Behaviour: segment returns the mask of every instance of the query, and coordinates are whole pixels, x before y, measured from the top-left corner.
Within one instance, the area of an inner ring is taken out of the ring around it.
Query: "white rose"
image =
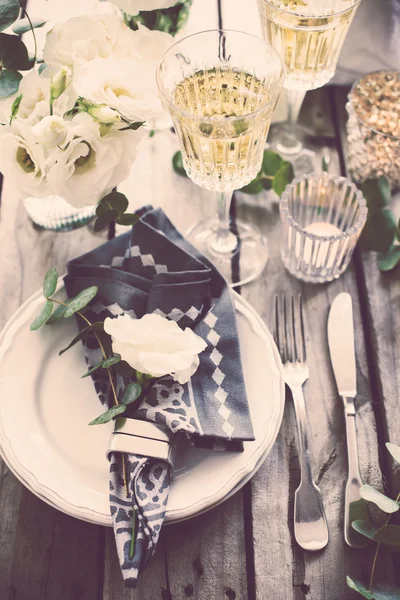
[[[131,122],[151,119],[154,115],[159,101],[155,83],[154,72],[150,72],[144,65],[134,59],[120,59],[110,58],[105,60],[97,59],[85,64],[76,69],[73,81],[73,85],[76,93],[96,104],[104,104],[117,111],[123,117]]]
[[[136,154],[136,149],[141,137],[140,131],[112,131],[102,137],[100,133],[100,124],[92,119],[88,113],[80,113],[73,118],[69,125],[67,138],[63,148],[57,148],[53,154],[51,167],[47,174],[47,182],[52,193],[57,194],[64,198],[68,203],[77,208],[95,204],[118,184],[127,177]]]
[[[55,115],[48,115],[32,127],[32,132],[38,142],[46,148],[51,148],[63,145],[66,140],[68,131],[67,124],[62,117]]]
[[[110,0],[117,6],[127,13],[131,15],[137,15],[141,11],[151,11],[159,9],[165,9],[173,6],[182,1],[183,0]]]
[[[66,66],[70,68],[98,58],[107,58],[113,55],[124,57],[130,56],[131,42],[133,32],[122,22],[121,18],[115,15],[105,14],[107,15],[88,15],[72,18],[65,22],[57,23],[47,35],[43,54],[44,62],[53,67],[61,68]]]
[[[112,345],[114,353],[120,354],[122,359],[129,363],[131,367],[143,373],[159,377],[169,374],[177,381],[182,384],[186,383],[199,367],[199,355],[207,346],[206,342],[187,327],[184,331],[174,322],[154,313],[145,315],[140,319],[135,319],[125,314],[112,319],[107,317],[104,322],[104,329],[112,338]]]
[[[12,128],[8,126],[0,128],[0,171],[4,177],[12,182],[26,195],[41,196],[48,194],[45,181],[46,159],[42,146],[37,141],[31,130],[31,126],[24,122],[22,122]]]

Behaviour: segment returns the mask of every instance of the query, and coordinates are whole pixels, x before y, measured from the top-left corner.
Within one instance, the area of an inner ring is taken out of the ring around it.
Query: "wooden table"
[[[347,272],[337,282],[318,286],[302,284],[285,271],[279,258],[280,229],[276,199],[265,193],[253,198],[237,193],[234,208],[240,217],[260,224],[270,241],[270,259],[260,279],[242,288],[241,293],[270,325],[273,295],[278,292],[303,293],[310,378],[305,389],[309,430],[314,450],[314,474],[323,494],[330,534],[329,547],[318,553],[303,552],[293,538],[293,498],[299,479],[295,420],[291,403],[288,399],[280,434],[267,460],[249,483],[231,499],[207,513],[180,524],[164,527],[157,552],[136,590],[124,590],[115,551],[112,530],[73,519],[52,508],[27,491],[0,460],[0,600],[218,600],[348,600],[360,597],[346,587],[345,574],[357,577],[368,574],[373,550],[353,550],[345,546],[343,538],[343,496],[347,464],[343,408],[335,387],[328,355],[326,328],[328,310],[333,299],[340,291],[350,291],[354,304],[358,379],[357,426],[362,477],[365,481],[382,487],[382,471],[386,490],[392,494],[399,488],[399,476],[393,476],[384,441],[400,442],[400,428],[397,409],[400,390],[400,353],[399,272],[380,274],[374,254],[357,254]],[[52,264],[64,273],[67,260],[103,243],[105,234],[96,234],[88,227],[68,233],[54,233],[35,230],[20,203],[18,194],[6,180],[2,189],[0,225],[1,255],[0,287],[1,327],[27,297],[40,287],[45,272]],[[128,182],[122,185],[134,208],[147,203],[161,206],[180,229],[215,211],[210,194],[172,172],[171,158],[178,145],[174,135],[159,133],[148,141]],[[319,168],[324,147],[329,147],[332,172],[346,172],[342,130],[346,89],[327,88],[308,94],[300,118],[310,134],[308,142],[316,152]],[[218,26],[259,32],[256,0],[195,0],[190,26],[192,31]],[[42,13],[55,18],[60,9],[58,0],[32,0],[33,7],[42,6]],[[382,560],[386,577],[393,578],[391,558]]]

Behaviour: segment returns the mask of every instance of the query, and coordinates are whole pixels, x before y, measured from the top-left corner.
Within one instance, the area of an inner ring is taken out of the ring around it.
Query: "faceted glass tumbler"
[[[305,175],[295,180],[287,186],[281,198],[280,213],[283,231],[281,253],[283,263],[290,273],[297,278],[310,283],[324,283],[338,278],[347,268],[358,239],[365,224],[368,212],[365,199],[359,189],[348,179],[323,172]]]

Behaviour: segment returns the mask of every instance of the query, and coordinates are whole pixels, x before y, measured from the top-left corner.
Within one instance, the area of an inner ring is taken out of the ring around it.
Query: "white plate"
[[[80,343],[59,358],[58,351],[76,335],[77,329],[74,319],[69,319],[34,332],[29,331],[29,325],[43,302],[40,290],[24,303],[7,324],[0,336],[0,448],[2,456],[9,467],[25,486],[43,500],[62,511],[77,518],[103,525],[111,525],[108,496],[108,460],[104,457],[113,424],[89,427],[87,423],[99,414],[101,407],[90,378],[79,378],[86,368]],[[234,293],[244,374],[256,441],[246,443],[243,453],[219,452],[197,449],[186,443],[181,447],[171,486],[166,521],[171,522],[187,519],[216,505],[228,498],[248,481],[267,456],[276,438],[282,420],[284,405],[284,385],[280,358],[271,336],[263,321],[245,300]],[[60,295],[65,297],[65,292],[61,284]]]

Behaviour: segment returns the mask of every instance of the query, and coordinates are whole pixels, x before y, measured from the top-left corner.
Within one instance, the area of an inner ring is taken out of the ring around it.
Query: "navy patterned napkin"
[[[254,439],[242,371],[235,313],[231,293],[224,279],[208,260],[187,242],[166,217],[162,210],[146,207],[139,212],[141,218],[131,231],[70,262],[65,282],[68,295],[73,296],[86,287],[96,285],[100,290],[85,313],[93,322],[124,314],[137,318],[155,312],[175,321],[183,328],[189,327],[207,343],[207,347],[200,355],[200,365],[188,383],[181,385],[168,376],[156,380],[139,406],[130,405],[124,417],[150,421],[166,426],[172,433],[185,432],[194,445],[219,450],[241,450],[243,441]],[[123,479],[121,454],[115,452],[110,457],[110,505],[121,569],[126,585],[135,586],[138,577],[155,551],[165,514],[171,477],[170,468],[167,462],[129,454],[124,461],[130,497],[126,495]],[[92,375],[97,394],[104,405],[112,406],[114,402],[106,370],[100,369]],[[101,361],[102,356],[96,340],[89,338],[85,343],[86,361],[90,367]],[[131,380],[116,373],[115,381],[119,399]],[[133,505],[137,514],[136,538],[133,556],[131,544]]]

